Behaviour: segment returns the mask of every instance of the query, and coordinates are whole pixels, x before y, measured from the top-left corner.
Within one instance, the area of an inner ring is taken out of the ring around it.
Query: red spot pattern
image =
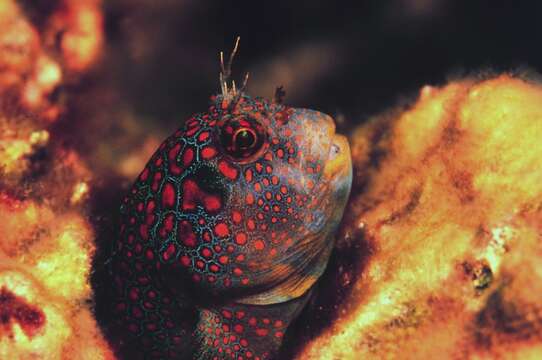
[[[162,226],[159,231],[159,236],[162,238],[166,238],[172,231],[174,227],[174,215],[172,214],[168,214],[164,219]]]
[[[163,177],[163,174],[160,172],[158,172],[154,174],[153,181],[151,188],[154,192],[157,192],[161,184],[161,181]]]
[[[192,248],[196,247],[197,243],[197,239],[195,234],[189,221],[185,220],[182,220],[179,224],[179,231],[178,229],[179,234],[178,235],[179,239],[182,239],[182,243],[186,246],[190,248]]]
[[[177,143],[173,148],[169,150],[168,155],[169,163],[168,161],[169,167],[169,172],[173,175],[181,175],[184,170],[184,168],[178,165],[178,157],[181,150],[181,144]]]
[[[201,155],[203,159],[207,160],[211,159],[217,155],[217,152],[215,148],[214,147],[206,146],[208,147],[204,147],[201,151]]]
[[[190,266],[191,262],[191,260],[189,256],[185,255],[182,255],[180,259],[181,264],[186,267]]]
[[[250,168],[245,171],[245,180],[250,183],[250,181],[251,183],[253,179],[253,175],[252,168],[251,170]]]
[[[209,212],[215,212],[221,209],[222,203],[220,196],[207,193],[201,189],[195,180],[191,179],[188,179],[183,182],[182,188],[183,194],[182,209],[186,211],[187,210],[194,210],[198,204],[203,205],[204,209]]]
[[[196,330],[196,335],[203,343],[208,345],[208,352],[218,359],[223,359],[225,354],[229,355],[225,358],[240,359],[267,359],[274,358],[284,335],[288,321],[283,321],[282,316],[286,317],[297,308],[297,304],[290,304],[284,309],[277,308],[267,311],[258,306],[244,305],[230,306],[220,311],[210,309],[201,311],[200,320]],[[247,313],[255,315],[247,317]],[[275,318],[271,322],[271,317]],[[276,324],[281,326],[274,326]]]
[[[205,132],[201,132],[198,137],[198,141],[202,142],[206,141],[209,137],[209,132],[207,131],[203,131]]]
[[[176,248],[174,244],[172,243],[170,243],[167,247],[165,251],[163,252],[162,256],[165,262],[166,261],[167,261],[173,257],[176,252]]]
[[[140,181],[146,181],[148,178],[149,173],[149,169],[146,167],[142,172],[139,177]]]
[[[254,243],[254,247],[256,250],[260,250],[260,251],[264,249],[265,247],[265,242],[262,240],[261,239],[257,239]]]
[[[194,158],[194,150],[190,147],[188,147],[183,153],[183,165],[186,167],[190,166]]]
[[[164,142],[140,175],[136,183],[124,201],[123,222],[115,259],[115,283],[120,295],[115,304],[126,329],[138,336],[145,354],[152,358],[178,358],[177,345],[179,350],[191,341],[183,341],[192,331],[179,330],[183,327],[171,317],[179,300],[166,297],[162,287],[175,287],[179,283],[169,284],[169,279],[157,281],[154,274],[169,273],[174,280],[176,271],[188,276],[196,283],[195,292],[205,288],[211,296],[220,296],[225,288],[234,300],[237,289],[267,288],[267,272],[254,269],[270,268],[284,259],[284,254],[306,230],[305,224],[314,221],[310,209],[318,205],[316,198],[299,193],[298,188],[311,188],[315,194],[322,189],[318,181],[318,173],[322,168],[306,149],[297,148],[303,138],[299,137],[301,126],[288,120],[291,114],[280,105],[251,100],[242,96],[232,110],[229,102],[222,110],[220,101],[213,105],[207,114],[196,116],[186,122],[185,128]],[[231,308],[219,313],[213,311],[213,322],[203,324],[201,343],[206,350],[212,349],[215,358],[252,359],[269,358],[269,350],[278,348],[291,316],[283,311],[261,314],[259,310]],[[263,127],[273,127],[271,114],[281,117],[280,127],[274,129],[259,158],[242,163],[220,153],[225,149],[214,135],[225,114],[240,118],[240,125],[249,127],[254,119]],[[305,168],[290,172],[290,168],[299,166],[302,156]],[[310,175],[301,183],[297,173]],[[203,167],[212,170],[200,172]],[[188,293],[188,297],[200,295]]]
[[[241,232],[238,232],[235,236],[235,243],[242,246],[243,245],[245,245],[247,241],[247,237],[245,233]]]
[[[232,217],[231,215],[232,221],[236,224],[237,224],[241,223],[242,219],[242,216],[240,212],[238,211],[232,211]]]
[[[166,182],[162,191],[162,205],[167,208],[171,208],[175,205],[176,197],[176,192],[174,186],[170,182]]]
[[[224,223],[219,223],[215,226],[214,230],[215,234],[219,237],[223,238],[228,236],[230,232],[228,226]]]
[[[218,164],[218,168],[221,173],[226,177],[232,180],[236,180],[238,176],[239,171],[233,166],[230,163],[225,160],[221,160]]]

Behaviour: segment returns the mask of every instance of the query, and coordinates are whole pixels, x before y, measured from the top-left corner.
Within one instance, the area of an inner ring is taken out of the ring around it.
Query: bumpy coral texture
[[[77,2],[62,1],[39,32],[15,1],[0,1],[0,359],[113,359],[113,354],[97,326],[90,304],[92,293],[89,282],[92,257],[95,251],[94,232],[87,215],[87,202],[92,176],[83,159],[71,148],[52,140],[59,135],[48,126],[59,119],[63,106],[50,95],[63,84],[64,76],[74,76],[94,62],[91,58],[75,71],[71,69],[80,57],[75,46],[70,53],[56,53],[46,38],[57,37],[59,32],[101,39],[101,29],[96,22],[82,35],[78,18],[85,17],[84,23],[102,18],[96,1]],[[99,53],[99,44],[95,44],[95,54]],[[83,7],[86,15],[79,12]]]
[[[340,248],[354,248],[356,243],[364,243],[373,253],[358,271],[360,275],[337,312],[341,315],[330,328],[305,346],[298,359],[422,358],[473,359],[536,359],[542,357],[542,243],[541,238],[542,158],[542,87],[536,83],[504,75],[483,81],[467,79],[453,82],[441,88],[423,87],[415,104],[373,119],[357,129],[352,138],[356,188],[350,207],[345,233],[351,234],[339,243]]]

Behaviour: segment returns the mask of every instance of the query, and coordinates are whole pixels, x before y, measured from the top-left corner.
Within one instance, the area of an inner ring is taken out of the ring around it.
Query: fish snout
[[[323,176],[326,179],[331,180],[339,178],[342,178],[346,180],[351,179],[352,173],[352,166],[350,149],[348,141],[346,137],[335,133],[332,137],[331,145],[329,149],[329,154],[324,167]]]

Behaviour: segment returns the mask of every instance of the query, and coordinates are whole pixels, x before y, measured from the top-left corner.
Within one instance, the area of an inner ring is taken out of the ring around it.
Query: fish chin
[[[270,269],[265,270],[275,274],[274,278],[282,280],[272,285],[265,291],[239,299],[237,302],[247,304],[266,305],[288,301],[300,297],[307,292],[318,279],[326,268],[329,257],[334,246],[334,233],[340,222],[349,196],[352,180],[352,168],[348,140],[343,136],[333,134],[328,159],[325,164],[323,176],[320,180],[326,183],[321,189],[312,195],[319,197],[312,213],[312,222],[305,224],[305,232],[298,234],[300,240],[293,245],[277,265]]]

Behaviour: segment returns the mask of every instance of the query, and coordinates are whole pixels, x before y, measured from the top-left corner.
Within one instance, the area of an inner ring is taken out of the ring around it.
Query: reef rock
[[[337,316],[329,327],[305,346],[298,359],[428,359],[432,358],[447,359],[538,359],[542,357],[542,156],[542,86],[535,82],[507,75],[484,79],[466,79],[452,82],[444,87],[424,87],[413,104],[372,119],[357,129],[351,139],[355,170],[355,187],[339,248],[365,252],[355,271],[348,295],[338,305]]]

